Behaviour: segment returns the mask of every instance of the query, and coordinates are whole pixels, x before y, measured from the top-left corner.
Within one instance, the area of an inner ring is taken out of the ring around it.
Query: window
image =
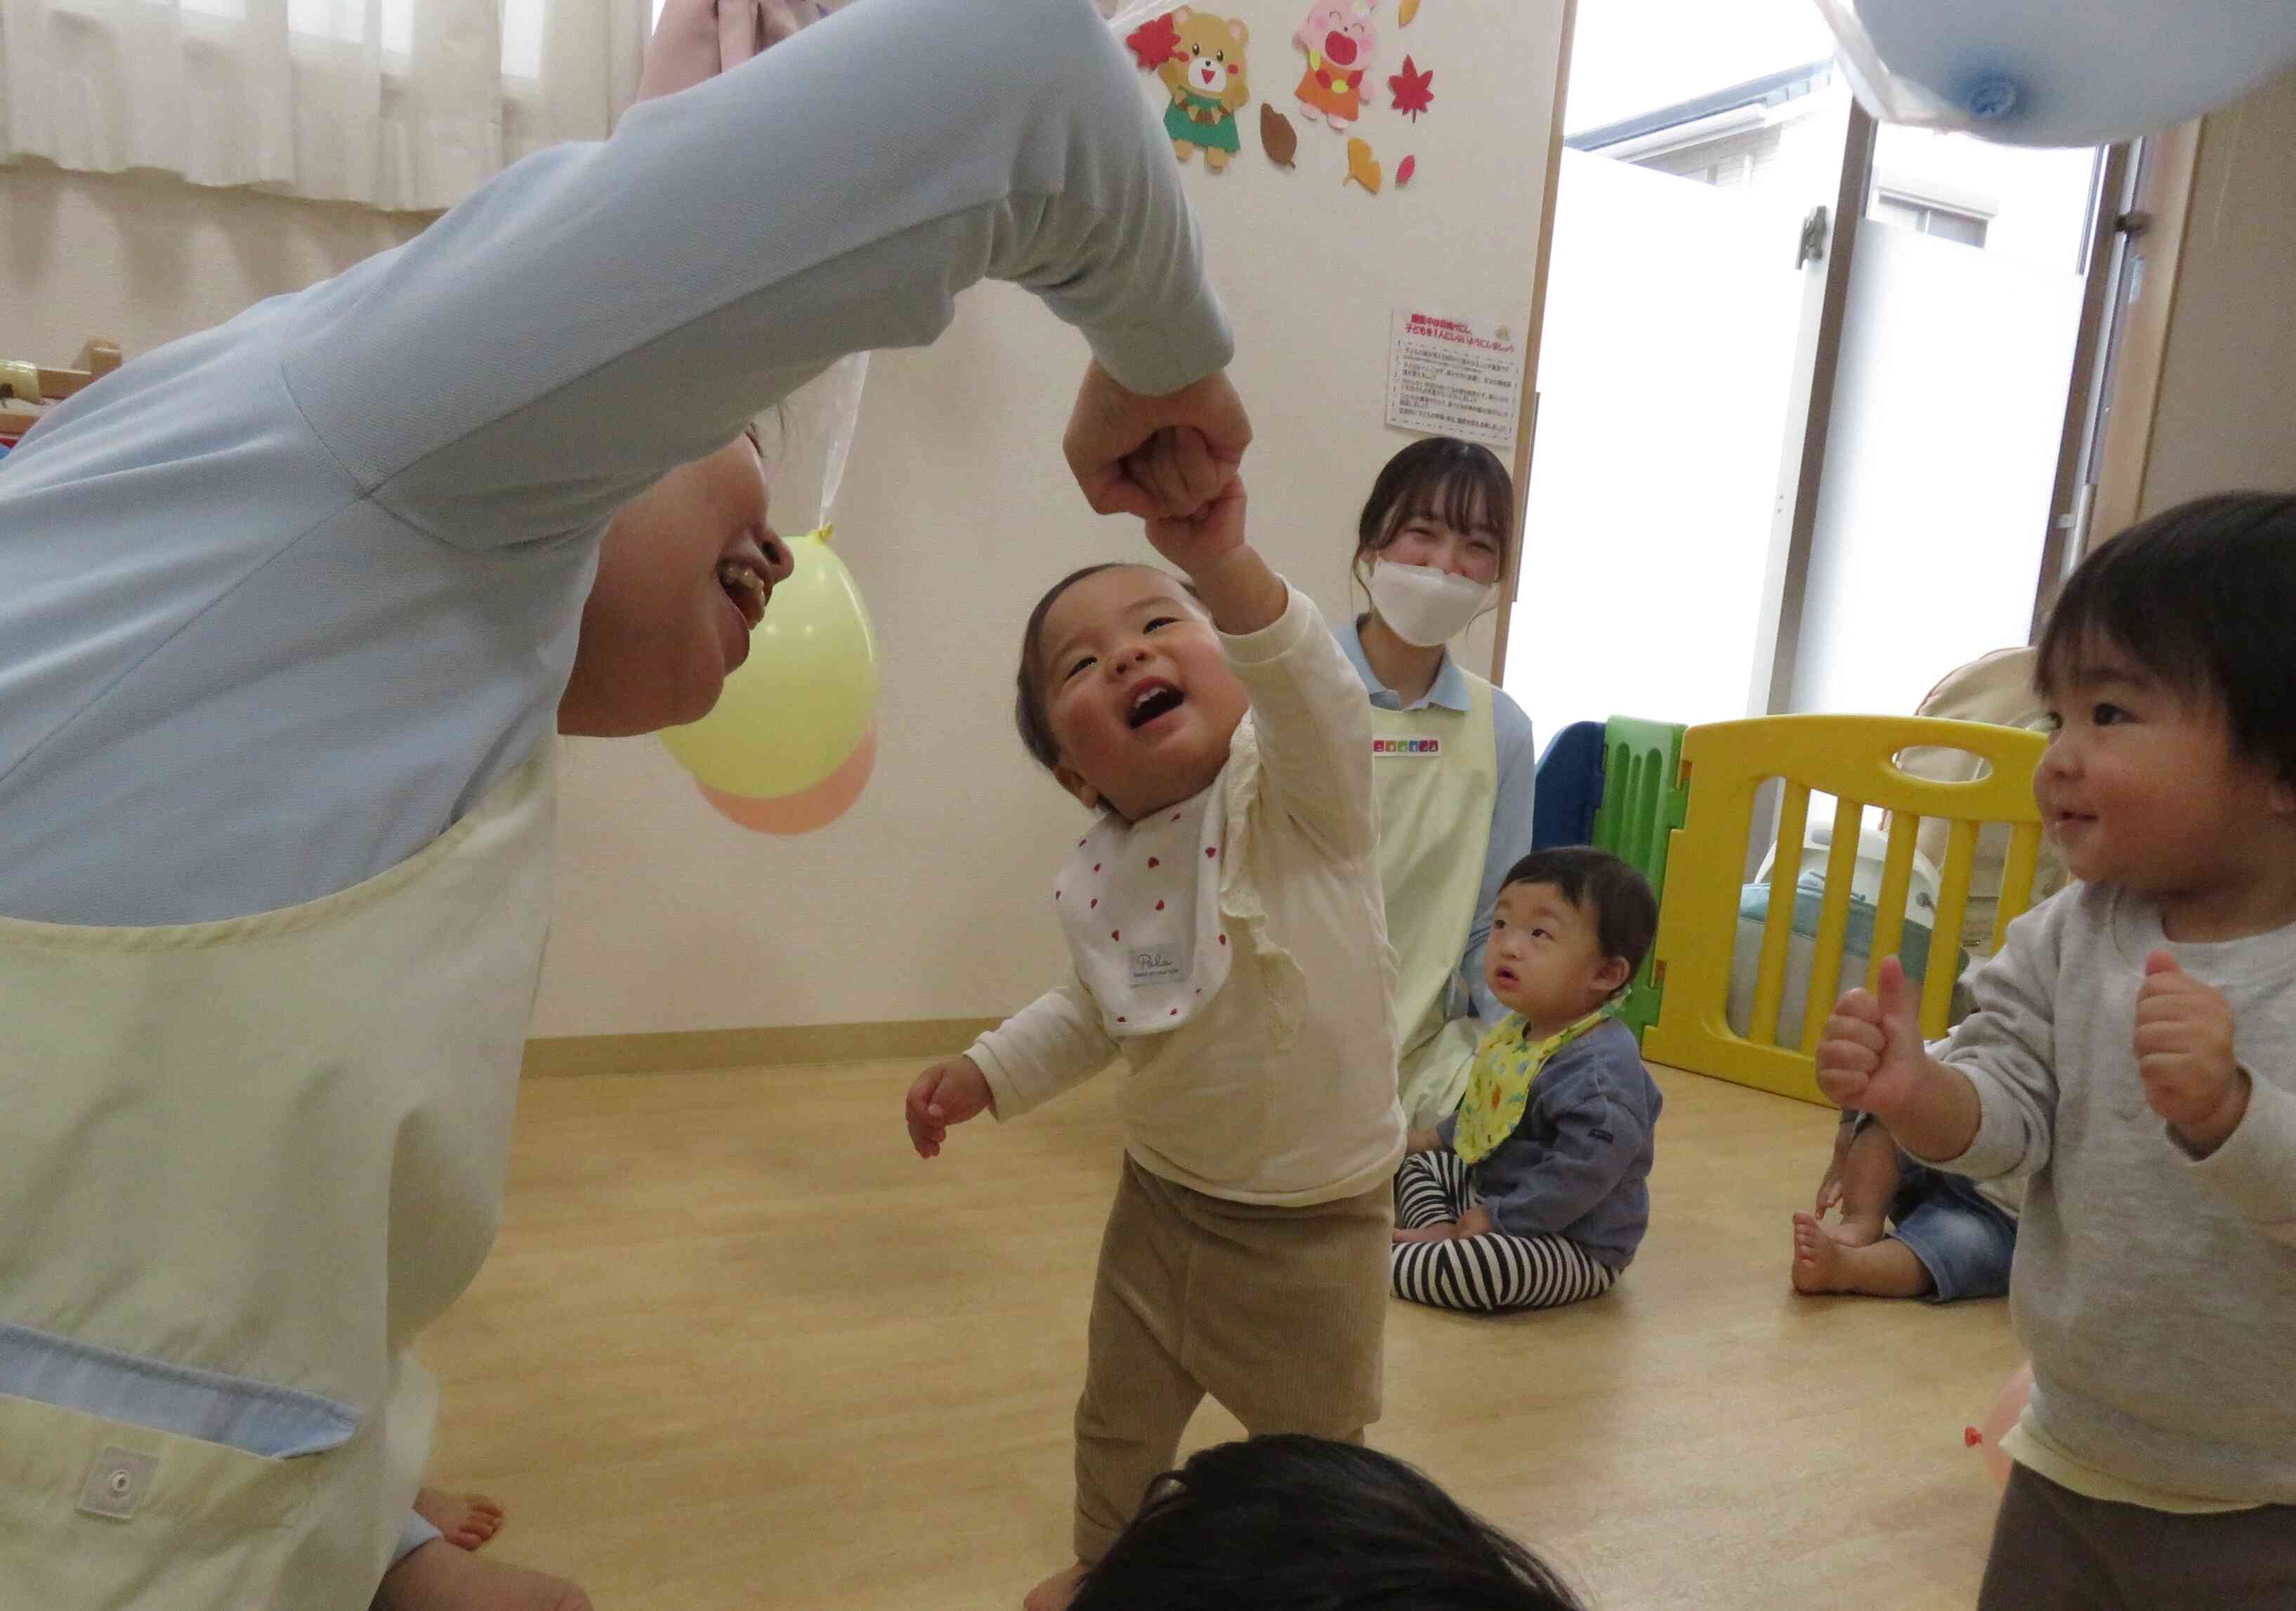
[[[258,186],[275,193],[405,210],[442,210],[521,155],[567,138],[603,138],[637,75],[639,17],[625,0],[6,0],[11,21],[6,47],[10,79],[70,86],[71,92],[22,97],[6,108],[11,156],[39,156],[67,168],[97,173],[152,168],[207,186]],[[179,29],[184,48],[152,49],[145,36]]]
[[[1986,242],[1988,221],[1985,217],[1904,196],[1877,191],[1868,212],[1870,218],[1966,245],[1982,248]]]

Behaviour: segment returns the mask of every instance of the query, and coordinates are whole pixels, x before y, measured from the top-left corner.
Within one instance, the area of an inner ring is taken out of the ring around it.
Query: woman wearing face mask
[[[1482,1028],[1505,1015],[1482,981],[1482,953],[1504,872],[1530,849],[1536,753],[1529,719],[1508,695],[1457,664],[1445,646],[1498,600],[1514,503],[1511,476],[1490,449],[1455,439],[1432,437],[1404,448],[1382,469],[1361,513],[1353,574],[1367,591],[1371,609],[1338,630],[1372,703],[1375,776],[1381,815],[1381,859],[1390,937],[1402,964],[1396,998],[1401,1100],[1413,1127],[1431,1127],[1457,1106]]]

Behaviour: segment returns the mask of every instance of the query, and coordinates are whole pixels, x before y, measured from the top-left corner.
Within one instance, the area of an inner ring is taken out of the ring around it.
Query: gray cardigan
[[[1648,1225],[1648,1178],[1654,1155],[1653,1133],[1663,1097],[1644,1066],[1635,1032],[1616,1019],[1607,1020],[1561,1049],[1537,1075],[1521,1120],[1507,1140],[1469,1169],[1475,1195],[1509,1235],[1564,1237],[1615,1271],[1629,1264]],[[1438,1126],[1445,1147],[1452,1146],[1456,1115]],[[1504,1024],[1521,1034],[1524,1027],[1518,1015]]]

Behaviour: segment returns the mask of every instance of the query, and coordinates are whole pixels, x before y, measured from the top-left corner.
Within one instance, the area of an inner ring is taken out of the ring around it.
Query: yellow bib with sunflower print
[[[1555,1053],[1603,1022],[1606,1013],[1599,1009],[1544,1040],[1530,1044],[1525,1038],[1526,1023],[1520,1014],[1512,1014],[1484,1037],[1479,1046],[1454,1132],[1451,1148],[1463,1162],[1472,1165],[1493,1152],[1513,1133],[1526,1109],[1530,1089],[1538,1073]]]

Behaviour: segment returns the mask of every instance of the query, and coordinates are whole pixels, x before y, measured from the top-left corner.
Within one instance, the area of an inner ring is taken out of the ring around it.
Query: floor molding
[[[615,1073],[668,1073],[947,1056],[963,1052],[980,1032],[1003,1022],[998,1018],[954,1018],[616,1035],[537,1038],[527,1041],[522,1073],[529,1077]]]

